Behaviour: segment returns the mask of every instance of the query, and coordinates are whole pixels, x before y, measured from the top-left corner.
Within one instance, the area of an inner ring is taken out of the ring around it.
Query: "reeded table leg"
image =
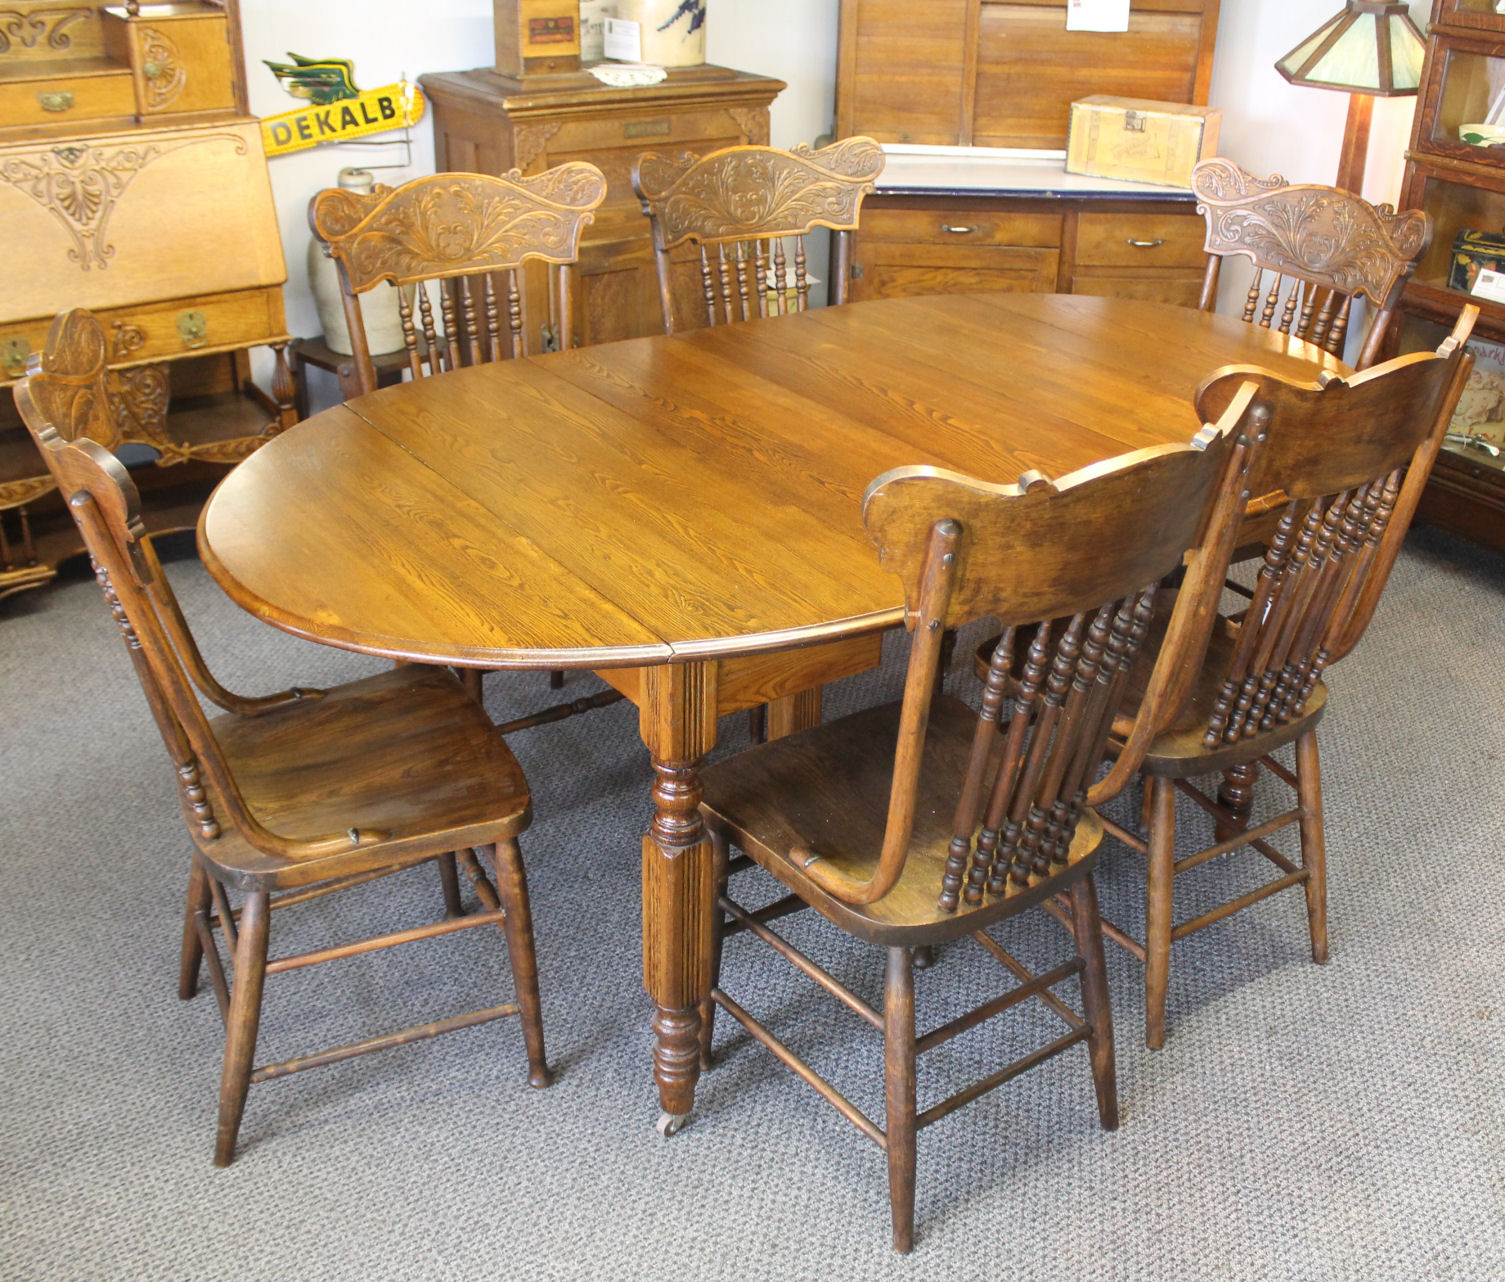
[[[654,1066],[662,1111],[658,1129],[667,1137],[677,1132],[690,1115],[700,1070],[700,1006],[710,992],[712,918],[716,886],[713,851],[698,810],[702,792],[697,771],[716,738],[716,665],[693,663],[644,670],[640,732],[653,757],[655,813],[643,842],[643,946],[645,986],[654,1002]]]

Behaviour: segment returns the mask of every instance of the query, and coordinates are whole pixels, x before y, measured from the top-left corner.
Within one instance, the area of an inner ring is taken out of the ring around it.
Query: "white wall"
[[[1293,182],[1331,182],[1336,175],[1349,99],[1344,93],[1288,85],[1273,64],[1343,6],[1334,0],[1223,0],[1210,97],[1211,104],[1223,109],[1220,151],[1251,171],[1263,174],[1279,172]],[[1393,201],[1398,197],[1415,104],[1415,97],[1375,101],[1364,193],[1371,201]],[[1412,18],[1424,33],[1431,6],[1429,0],[1411,0]]]
[[[355,62],[357,84],[374,88],[408,75],[489,65],[492,60],[491,0],[362,0],[243,0],[242,9],[251,110],[262,116],[290,110],[299,104],[285,94],[261,60],[283,60],[289,48],[303,55],[348,57]],[[1280,172],[1293,181],[1331,181],[1336,172],[1347,106],[1345,94],[1289,86],[1274,69],[1274,62],[1341,6],[1334,0],[1223,0],[1210,101],[1224,110],[1221,150],[1255,172]],[[816,138],[833,124],[838,0],[710,0],[706,42],[709,61],[782,78],[790,84],[772,109],[772,142],[786,146]],[[307,200],[347,165],[383,165],[406,159],[403,149],[346,144],[274,158],[269,162],[289,269],[286,297],[289,329],[296,334],[317,334],[319,325],[306,280]],[[1371,200],[1395,200],[1415,99],[1376,102],[1365,193]],[[392,184],[433,169],[432,131],[427,119],[414,130],[411,167],[378,175]],[[1423,26],[1430,7],[1428,0],[1412,0],[1413,16]]]

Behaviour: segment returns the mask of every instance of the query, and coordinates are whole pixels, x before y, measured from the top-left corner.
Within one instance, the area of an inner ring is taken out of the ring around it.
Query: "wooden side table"
[[[299,422],[310,416],[307,381],[303,373],[305,365],[334,373],[337,379],[342,402],[359,393],[353,356],[334,352],[321,336],[294,339],[289,348],[289,359],[297,387],[295,403]],[[401,381],[402,373],[409,365],[408,352],[403,348],[392,352],[373,355],[378,387],[387,386]]]

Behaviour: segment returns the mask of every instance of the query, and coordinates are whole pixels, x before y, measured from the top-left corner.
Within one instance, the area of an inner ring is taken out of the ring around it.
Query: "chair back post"
[[[548,279],[540,303],[562,347],[573,341],[570,288],[564,277],[578,257],[581,235],[607,194],[604,175],[593,165],[577,160],[528,177],[515,168],[502,176],[446,172],[415,179],[395,189],[379,185],[370,193],[338,188],[318,192],[309,203],[309,223],[327,254],[336,261],[361,391],[375,390],[376,378],[358,297],[384,281],[398,289],[398,308],[412,376],[525,353],[523,268],[530,263],[545,263]],[[498,300],[497,278],[505,281],[504,299]],[[438,290],[437,307],[428,287],[432,282]]]
[[[1215,536],[1209,508],[1230,485],[1239,490],[1246,457],[1230,431],[1228,423],[1206,428],[1188,445],[1155,447],[1081,470],[1057,481],[1032,472],[1005,487],[930,467],[900,467],[875,479],[864,498],[864,521],[883,562],[904,584],[907,624],[914,633],[882,850],[873,877],[860,883],[806,850],[793,855],[809,879],[847,904],[869,903],[885,894],[901,875],[913,833],[915,799],[943,632],[983,618],[996,619],[1005,630],[990,669],[973,745],[962,779],[940,905],[948,912],[1045,875],[1065,859],[1092,780],[1109,753],[1109,732],[1126,690],[1129,669],[1148,632],[1157,585],[1199,542]],[[1013,713],[1002,720],[1005,688],[1015,681]]]
[[[1222,156],[1200,161],[1192,173],[1192,187],[1207,223],[1206,250],[1213,260],[1236,254],[1250,259],[1255,271],[1244,309],[1244,319],[1314,343],[1341,355],[1353,298],[1363,297],[1377,312],[1359,354],[1357,368],[1364,368],[1376,358],[1398,296],[1433,234],[1431,217],[1421,209],[1396,213],[1390,205],[1373,206],[1355,194],[1327,186],[1287,184],[1280,175],[1260,179]],[[1210,261],[1200,306],[1207,311],[1216,306],[1216,271]],[[1265,272],[1273,274],[1268,288],[1264,284]]]
[[[808,284],[803,237],[817,227],[827,227],[838,237],[857,228],[862,198],[873,190],[884,163],[882,148],[870,138],[855,136],[816,150],[802,144],[788,151],[764,146],[732,146],[701,157],[689,152],[675,158],[645,152],[633,165],[632,181],[652,230],[660,297],[666,334],[689,327],[676,309],[672,251],[684,243],[699,246],[701,291],[709,325],[807,308]],[[850,249],[839,243],[833,257],[839,265],[846,261]],[[835,298],[845,299],[844,272],[838,272]],[[792,241],[792,256],[785,249],[785,240]]]

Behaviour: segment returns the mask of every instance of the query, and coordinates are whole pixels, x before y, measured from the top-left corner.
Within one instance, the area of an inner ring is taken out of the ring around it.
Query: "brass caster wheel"
[[[662,1111],[656,1123],[656,1128],[661,1137],[668,1139],[674,1136],[686,1125],[690,1117],[690,1113],[678,1114]]]

